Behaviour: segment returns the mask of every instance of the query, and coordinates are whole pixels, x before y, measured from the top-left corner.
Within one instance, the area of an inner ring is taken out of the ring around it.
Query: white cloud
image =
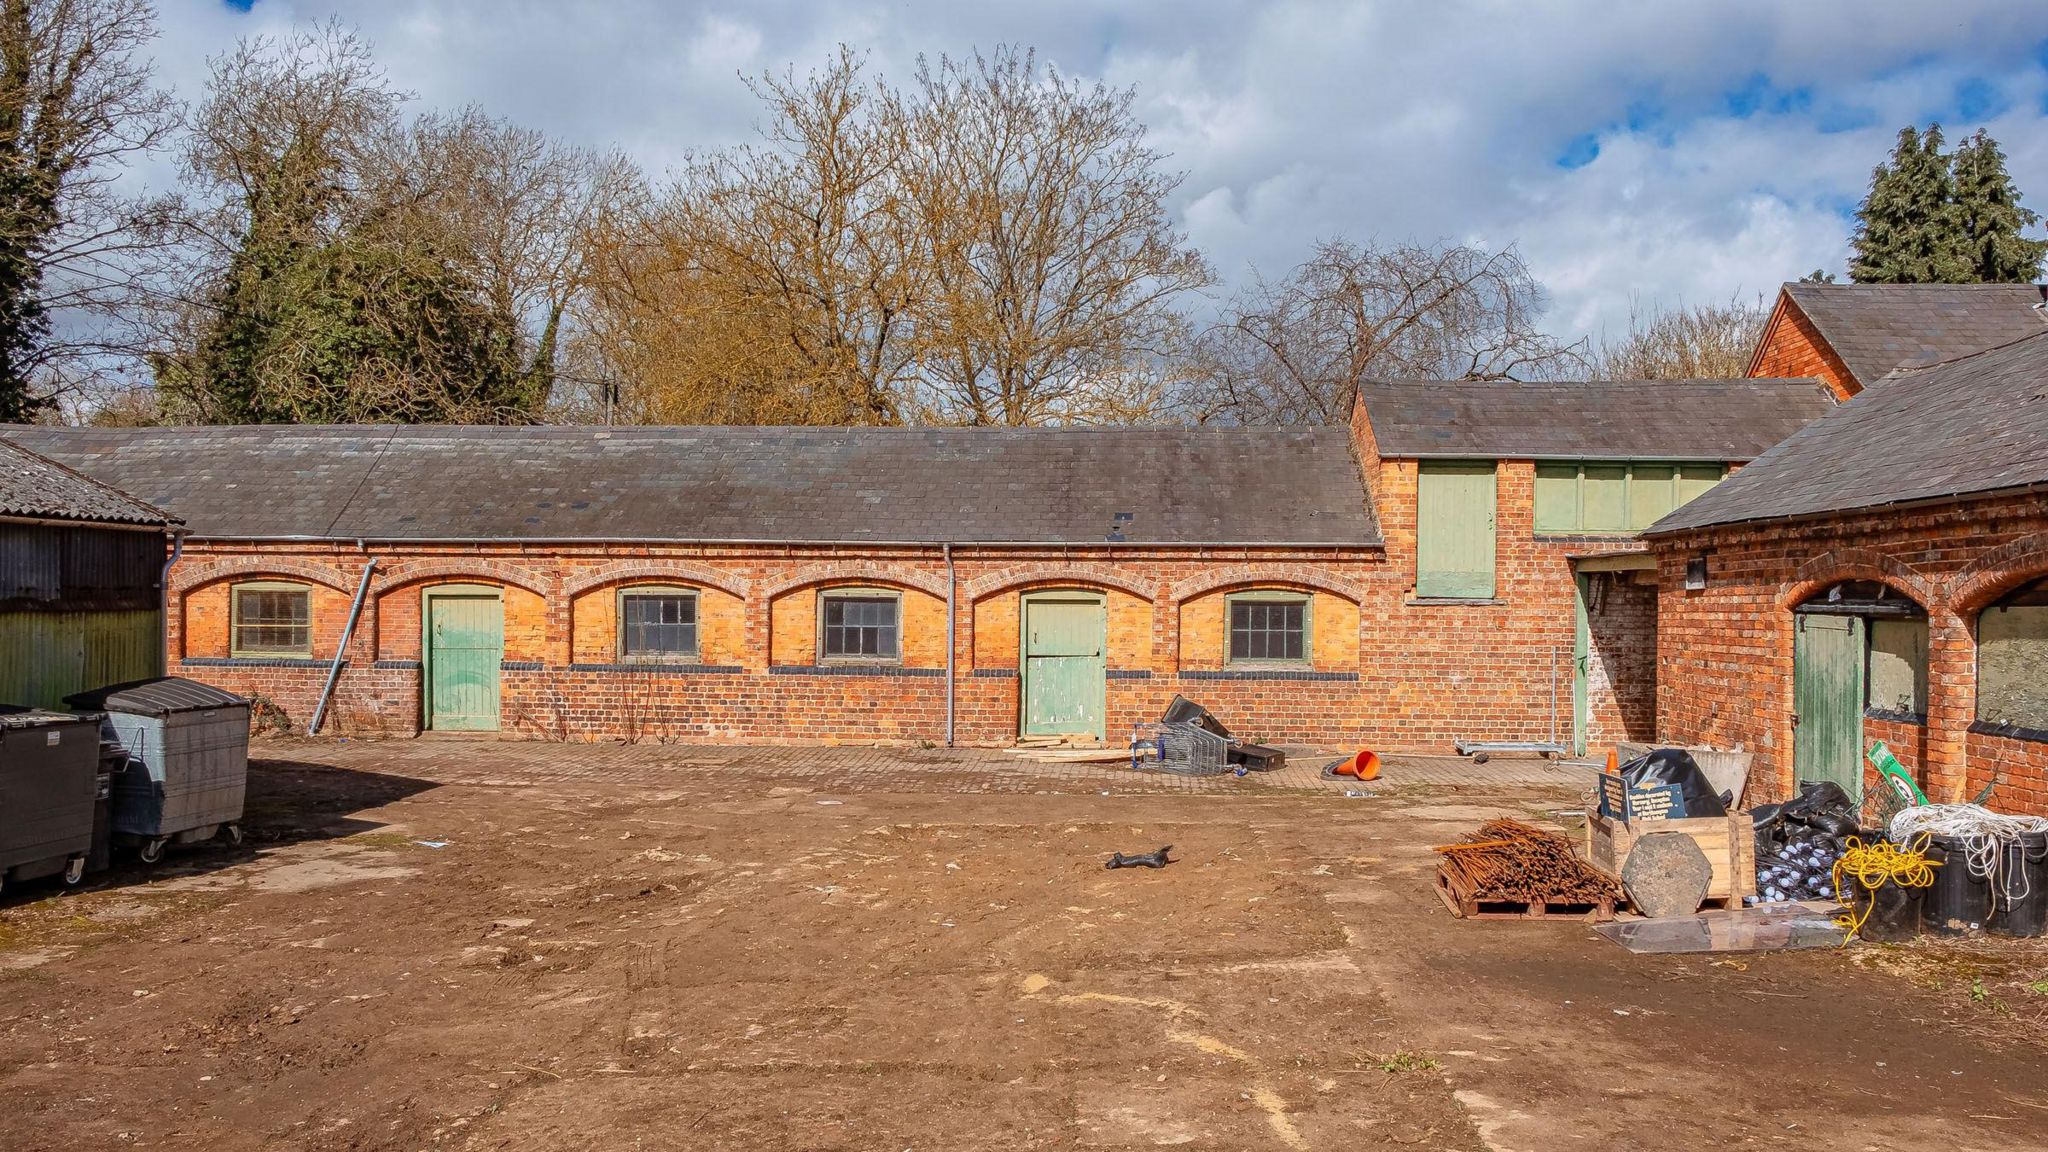
[[[1019,42],[1072,73],[1136,87],[1155,141],[1188,176],[1179,199],[1184,225],[1229,279],[1250,265],[1281,270],[1321,236],[1517,241],[1555,298],[1552,327],[1571,334],[1625,326],[1632,301],[1703,301],[1764,292],[1819,265],[1840,270],[1846,253],[1841,206],[1854,203],[1901,123],[1956,112],[1958,83],[1986,80],[2005,104],[1990,124],[2037,207],[2048,207],[2046,26],[2033,0],[1932,4],[1919,0],[1618,6],[1589,0],[1536,6],[1486,1],[1238,4],[1214,0],[1051,0],[1032,6],[889,0],[548,3],[489,0],[334,0],[332,13],[366,31],[397,84],[435,105],[471,103],[586,144],[620,146],[656,171],[694,150],[744,138],[756,114],[739,76],[821,63],[841,40],[867,51],[878,72],[904,77],[917,57]],[[163,0],[161,68],[187,97],[196,96],[205,58],[238,37],[329,16],[326,4],[261,1],[246,15],[213,0]],[[1735,119],[1728,97],[1761,74],[1771,95],[1804,91],[1785,111]],[[1575,137],[1596,139],[1599,156],[1570,171],[1555,164]]]

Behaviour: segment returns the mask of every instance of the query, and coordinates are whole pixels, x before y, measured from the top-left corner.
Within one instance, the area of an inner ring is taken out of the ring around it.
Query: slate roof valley
[[[1657,522],[1644,535],[1655,536],[1722,524],[1830,514],[2048,485],[2048,331],[1969,356],[1888,377],[1803,429],[1701,496]]]
[[[183,516],[195,536],[239,539],[657,541],[834,543],[1223,544],[1378,546],[1379,530],[1344,428],[1172,428],[1068,429],[643,427],[247,426],[208,428],[14,428],[3,433],[82,472],[155,501]]]

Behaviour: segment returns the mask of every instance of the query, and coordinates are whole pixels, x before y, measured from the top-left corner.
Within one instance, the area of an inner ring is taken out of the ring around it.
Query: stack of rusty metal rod
[[[1616,880],[1576,857],[1569,840],[1515,820],[1502,819],[1489,822],[1462,842],[1433,848],[1440,858],[1439,876],[1452,893],[1461,899],[1488,901],[1561,901],[1595,903],[1620,896]]]

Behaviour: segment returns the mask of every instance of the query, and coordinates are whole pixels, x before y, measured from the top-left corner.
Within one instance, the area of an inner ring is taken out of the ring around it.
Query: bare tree
[[[1595,359],[1595,374],[1606,379],[1656,379],[1739,378],[1747,373],[1749,361],[1769,317],[1770,307],[1762,298],[1746,303],[1732,297],[1728,302],[1647,312],[1632,304],[1629,331],[1623,339],[1603,342]]]
[[[25,419],[106,371],[105,355],[130,349],[111,326],[138,291],[135,255],[148,242],[149,224],[162,206],[125,197],[114,187],[126,160],[159,147],[177,123],[177,107],[169,95],[152,86],[150,63],[140,55],[156,34],[155,12],[147,0],[5,0],[0,5],[0,421]]]
[[[1490,251],[1461,245],[1361,245],[1341,239],[1320,243],[1308,260],[1277,281],[1259,277],[1229,304],[1218,324],[1206,331],[1188,372],[1202,381],[1190,415],[1195,419],[1267,424],[1317,424],[1347,421],[1360,381],[1377,377],[1488,380],[1554,377],[1587,370],[1582,344],[1564,344],[1536,327],[1546,302],[1541,289],[1515,250]]]
[[[622,373],[635,382],[634,411],[656,418],[842,424],[895,423],[915,368],[910,311],[924,289],[923,244],[901,190],[902,139],[876,112],[877,93],[863,79],[861,58],[843,48],[829,67],[809,77],[769,76],[751,84],[767,115],[759,143],[694,158],[667,192],[647,198],[641,210],[614,216],[601,244],[606,273],[597,289],[603,337]]]
[[[392,227],[426,238],[436,250],[475,278],[490,309],[523,332],[522,369],[541,392],[551,389],[565,330],[588,282],[592,228],[634,186],[635,172],[623,156],[563,145],[538,131],[494,118],[471,106],[453,114],[427,113],[403,130],[385,132],[364,196],[382,207]]]
[[[755,83],[766,117],[761,143],[693,159],[672,187],[609,219],[593,290],[593,329],[614,372],[634,385],[624,414],[639,418],[758,422],[1034,424],[1152,419],[1165,407],[1167,353],[1189,336],[1175,300],[1210,281],[1208,266],[1169,223],[1165,205],[1180,177],[1162,172],[1131,112],[1131,94],[1067,79],[1018,51],[922,66],[908,91],[863,81],[861,59],[845,48],[825,70],[800,81],[792,73]]]
[[[928,241],[929,287],[915,310],[921,373],[920,415],[939,423],[1013,425],[1120,420],[1154,408],[1156,365],[1188,329],[1175,303],[1214,279],[1205,260],[1171,224],[1166,203],[1183,178],[1160,168],[1163,157],[1144,143],[1144,127],[1132,116],[1133,91],[1088,85],[1039,64],[1032,53],[1004,47],[989,57],[921,63],[910,95],[891,97],[891,122],[904,136],[905,183]]]

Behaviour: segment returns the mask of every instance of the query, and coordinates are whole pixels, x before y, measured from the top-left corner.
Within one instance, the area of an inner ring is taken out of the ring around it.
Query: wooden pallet
[[[1574,920],[1591,923],[1611,921],[1615,913],[1615,901],[1611,898],[1595,902],[1557,900],[1521,901],[1498,901],[1461,898],[1453,892],[1441,873],[1434,884],[1436,893],[1454,917],[1462,919],[1560,920]]]

